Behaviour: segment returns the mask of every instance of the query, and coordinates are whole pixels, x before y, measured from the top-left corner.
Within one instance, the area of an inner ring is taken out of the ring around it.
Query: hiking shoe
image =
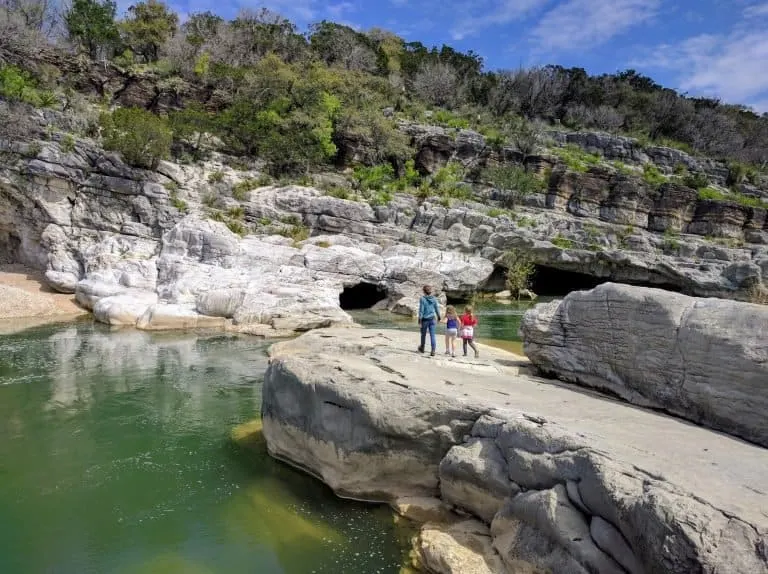
[[[434,357],[435,356],[435,352],[433,349],[430,354],[431,357]]]
[[[420,346],[418,348],[418,352],[421,353],[425,352],[424,351],[424,347]]]

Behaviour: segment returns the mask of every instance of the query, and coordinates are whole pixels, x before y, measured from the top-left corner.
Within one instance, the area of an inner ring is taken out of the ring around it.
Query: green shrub
[[[301,224],[297,224],[286,227],[280,230],[278,233],[293,240],[294,246],[303,241],[309,238],[310,234],[309,228]]]
[[[222,182],[224,179],[225,173],[221,170],[216,170],[218,171],[211,172],[208,177],[208,183],[214,184]]]
[[[506,193],[506,198],[505,202],[508,207],[513,207],[519,203],[525,196],[535,193],[539,193],[545,190],[547,185],[545,181],[538,175],[531,173],[520,167],[514,166],[502,166],[486,169],[483,174],[484,179],[498,189]]]
[[[487,215],[490,217],[495,218],[509,214],[509,211],[505,209],[497,208],[492,208],[488,210]]]
[[[603,160],[600,155],[588,153],[575,144],[569,144],[561,148],[555,148],[551,151],[556,155],[564,162],[567,167],[573,171],[584,173],[588,171],[590,167],[597,165]]]
[[[759,171],[756,167],[739,162],[734,161],[729,163],[729,173],[726,182],[728,186],[740,185],[746,181],[756,186],[759,182]]]
[[[236,220],[230,220],[226,222],[227,227],[234,233],[242,237],[247,234],[247,229],[245,225],[241,222]]]
[[[633,173],[632,169],[624,163],[615,159],[611,164],[616,170],[619,174],[620,173],[624,175],[629,175]]]
[[[258,224],[262,226],[268,226],[273,222],[267,217],[262,217],[258,220]]]
[[[531,257],[519,250],[513,250],[504,254],[502,258],[502,264],[506,267],[505,280],[505,288],[510,291],[515,297],[519,298],[522,291],[530,288],[530,279],[535,269],[535,266]]]
[[[37,107],[53,107],[57,102],[57,98],[52,92],[38,89],[35,81],[29,73],[15,66],[9,65],[0,65],[0,96],[13,101],[22,101]]]
[[[235,206],[227,209],[227,215],[231,218],[240,220],[244,218],[245,212],[244,208],[241,206]]]
[[[682,181],[684,185],[693,189],[698,189],[707,187],[709,184],[709,179],[707,175],[702,173],[690,173],[682,177]]]
[[[678,251],[681,245],[679,239],[679,233],[671,229],[667,229],[664,233],[664,238],[662,246],[665,251]]]
[[[232,188],[232,197],[239,201],[243,201],[247,199],[248,192],[249,192],[258,187],[259,187],[259,183],[257,179],[253,178],[247,178],[235,184]]]
[[[172,194],[178,192],[180,188],[179,184],[175,181],[171,180],[163,184],[163,187]]]
[[[522,215],[517,217],[516,224],[520,227],[524,228],[533,227],[536,225],[536,221],[532,218]]]
[[[287,225],[297,226],[301,225],[301,220],[299,216],[295,215],[288,215],[280,217],[280,222]]]
[[[169,156],[172,139],[172,133],[165,120],[143,109],[137,108],[120,108],[109,114],[102,114],[100,121],[103,128],[104,138],[104,147],[120,153],[125,161],[131,165],[152,169],[156,168],[159,161]]]
[[[374,166],[360,166],[355,168],[353,174],[358,189],[365,191],[382,191],[395,181],[395,177],[394,168],[389,164],[382,164]]]
[[[717,189],[710,187],[703,187],[698,190],[698,199],[703,200],[726,201],[729,199],[725,194]]]
[[[469,126],[469,121],[445,110],[436,110],[431,117],[431,122],[445,127],[459,129],[467,129]]]
[[[328,248],[332,245],[327,241],[320,241],[314,244],[317,245],[315,246],[322,248]]]
[[[338,186],[329,186],[325,191],[325,195],[332,197],[346,200],[350,199],[352,195],[350,190],[344,187]]]
[[[187,211],[188,209],[187,203],[179,198],[175,190],[170,193],[170,197],[171,203],[177,210],[183,213]]]
[[[569,239],[564,237],[558,233],[554,238],[549,241],[554,245],[562,249],[569,249],[573,247],[573,242]]]
[[[401,175],[394,183],[395,189],[399,191],[405,191],[416,187],[420,184],[421,176],[415,167],[415,161],[412,159],[408,159],[405,163],[403,171]]]
[[[647,163],[643,165],[643,179],[645,182],[653,187],[658,187],[664,183],[668,182],[668,178],[663,174],[660,171],[656,166],[651,163]]]
[[[497,151],[501,151],[507,144],[507,137],[502,133],[494,128],[488,128],[486,129],[481,129],[480,132],[485,138],[485,145]]]
[[[209,192],[204,194],[201,201],[207,207],[214,207],[218,201],[218,195],[213,192]]]
[[[706,187],[698,190],[698,197],[700,200],[723,201],[734,202],[746,207],[764,208],[768,208],[768,204],[760,198],[736,192],[725,193],[717,189],[710,187]]]
[[[685,164],[681,163],[677,163],[674,168],[674,174],[678,176],[685,176],[688,172],[687,166]]]
[[[369,203],[372,207],[375,206],[381,206],[389,204],[393,198],[392,194],[388,191],[385,190],[374,193],[370,199],[369,197]]]
[[[60,142],[60,146],[61,150],[65,153],[72,153],[75,148],[75,141],[74,137],[70,134],[65,134],[62,138]]]

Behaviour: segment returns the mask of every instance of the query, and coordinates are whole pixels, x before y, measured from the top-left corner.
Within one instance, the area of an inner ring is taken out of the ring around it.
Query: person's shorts
[[[458,329],[454,328],[450,328],[446,329],[446,335],[450,337],[454,337],[458,336]]]

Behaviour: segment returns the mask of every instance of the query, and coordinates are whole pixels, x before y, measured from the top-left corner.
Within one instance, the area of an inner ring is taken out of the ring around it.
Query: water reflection
[[[46,327],[0,338],[0,466],[0,572],[122,573],[147,572],[255,572],[274,573],[339,572],[398,572],[402,554],[389,510],[340,501],[318,482],[270,459],[258,438],[258,424],[239,428],[231,438],[230,431],[259,413],[261,381],[266,364],[265,345],[257,339],[227,335],[197,336],[155,334],[130,330],[112,331],[88,323],[63,327]]]

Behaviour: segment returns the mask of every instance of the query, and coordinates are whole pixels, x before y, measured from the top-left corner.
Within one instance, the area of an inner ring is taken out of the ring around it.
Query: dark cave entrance
[[[684,292],[679,286],[663,282],[657,283],[645,281],[640,282],[619,280],[606,277],[598,277],[583,273],[558,269],[537,264],[530,281],[530,288],[537,296],[550,297],[562,297],[573,291],[592,289],[603,283],[612,282],[638,286],[656,288],[674,292]]]
[[[362,282],[354,285],[345,287],[339,297],[340,306],[344,310],[352,310],[369,309],[381,301],[387,298],[387,290],[378,285],[369,283]]]
[[[0,229],[0,264],[11,264],[19,262],[19,255],[21,244],[20,238],[14,232]]]
[[[561,270],[536,264],[535,269],[530,281],[530,288],[537,296],[552,297],[562,297],[573,291],[582,290],[588,290],[610,280],[578,272]]]

